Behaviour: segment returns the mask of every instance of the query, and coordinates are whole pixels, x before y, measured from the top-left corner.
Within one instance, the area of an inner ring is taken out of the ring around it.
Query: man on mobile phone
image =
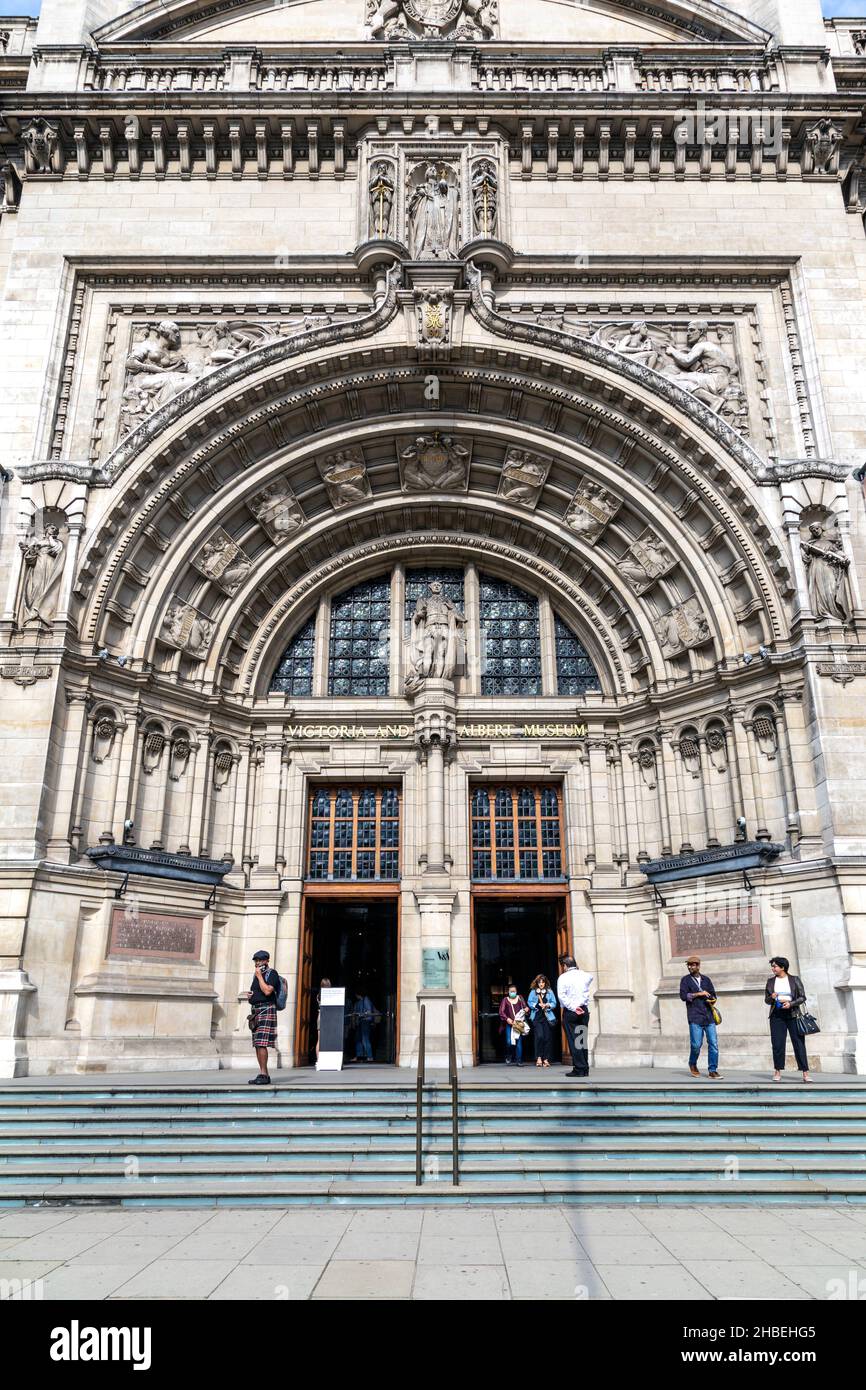
[[[250,1080],[249,1084],[263,1085],[272,1083],[268,1071],[268,1049],[277,1046],[277,1020],[276,995],[279,988],[279,975],[269,967],[269,952],[261,950],[253,954],[254,975],[251,987],[247,994],[252,1010],[252,1041],[259,1067],[259,1074]]]

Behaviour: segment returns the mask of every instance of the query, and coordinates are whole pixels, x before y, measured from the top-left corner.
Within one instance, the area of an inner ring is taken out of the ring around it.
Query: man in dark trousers
[[[714,987],[710,978],[700,974],[700,959],[693,956],[686,962],[689,973],[682,978],[680,986],[680,997],[686,1004],[691,1046],[689,1062],[690,1074],[697,1078],[700,1074],[697,1065],[705,1034],[707,1039],[709,1069],[708,1074],[711,1079],[721,1079],[718,1069],[719,1054],[717,1029],[708,1000],[716,998]]]

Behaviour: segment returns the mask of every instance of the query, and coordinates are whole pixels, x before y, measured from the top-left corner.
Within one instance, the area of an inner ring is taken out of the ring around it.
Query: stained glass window
[[[307,696],[312,694],[312,684],[315,638],[315,615],[297,633],[287,648],[271,681],[270,690],[297,696]]]
[[[337,696],[386,696],[389,692],[389,654],[390,578],[386,577],[360,584],[335,598],[332,603],[329,655],[329,694]]]
[[[482,651],[481,693],[485,695],[537,695],[541,693],[541,660],[538,604],[537,599],[506,582],[482,575],[480,579],[480,616]]]
[[[395,881],[399,879],[400,828],[400,793],[395,787],[341,787],[334,791],[318,789],[311,793],[308,879],[323,881]]]
[[[417,600],[428,595],[430,582],[441,582],[443,595],[462,612],[464,611],[464,594],[463,573],[461,569],[432,567],[428,569],[408,570],[406,574],[405,595],[405,622],[410,623],[414,613]]]
[[[477,880],[536,881],[563,879],[564,869],[560,795],[558,787],[520,787],[477,788],[471,793],[472,879]]]
[[[554,618],[558,694],[563,695],[581,696],[587,689],[600,690],[601,686],[596,670],[585,649],[579,640],[565,623],[556,614]]]

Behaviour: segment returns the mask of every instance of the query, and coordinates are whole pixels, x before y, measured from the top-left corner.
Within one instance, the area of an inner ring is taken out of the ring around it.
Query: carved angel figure
[[[408,695],[414,693],[426,679],[452,679],[459,663],[465,616],[442,593],[442,584],[438,581],[431,581],[429,595],[418,598],[412,620],[410,647],[410,668],[403,687]]]

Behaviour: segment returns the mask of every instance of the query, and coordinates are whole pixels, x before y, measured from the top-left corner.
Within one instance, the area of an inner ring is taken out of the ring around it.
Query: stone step
[[[866,1181],[862,1176],[856,1179],[800,1180],[774,1175],[771,1188],[765,1179],[724,1184],[716,1180],[711,1190],[697,1188],[693,1180],[680,1176],[668,1181],[638,1177],[624,1186],[621,1176],[562,1180],[502,1180],[494,1189],[487,1182],[465,1181],[453,1187],[447,1174],[441,1180],[416,1186],[413,1181],[356,1182],[339,1179],[298,1182],[272,1176],[264,1194],[260,1178],[245,1191],[241,1184],[224,1181],[201,1181],[192,1193],[185,1182],[172,1179],[159,1184],[159,1193],[132,1191],[129,1183],[81,1184],[72,1191],[70,1186],[11,1184],[0,1197],[0,1208],[20,1208],[38,1201],[40,1206],[78,1207],[95,1205],[122,1208],[251,1206],[278,1207],[289,1205],[479,1205],[483,1206],[545,1204],[594,1205],[693,1205],[698,1199],[702,1205],[753,1204],[763,1209],[770,1205],[866,1202]]]

